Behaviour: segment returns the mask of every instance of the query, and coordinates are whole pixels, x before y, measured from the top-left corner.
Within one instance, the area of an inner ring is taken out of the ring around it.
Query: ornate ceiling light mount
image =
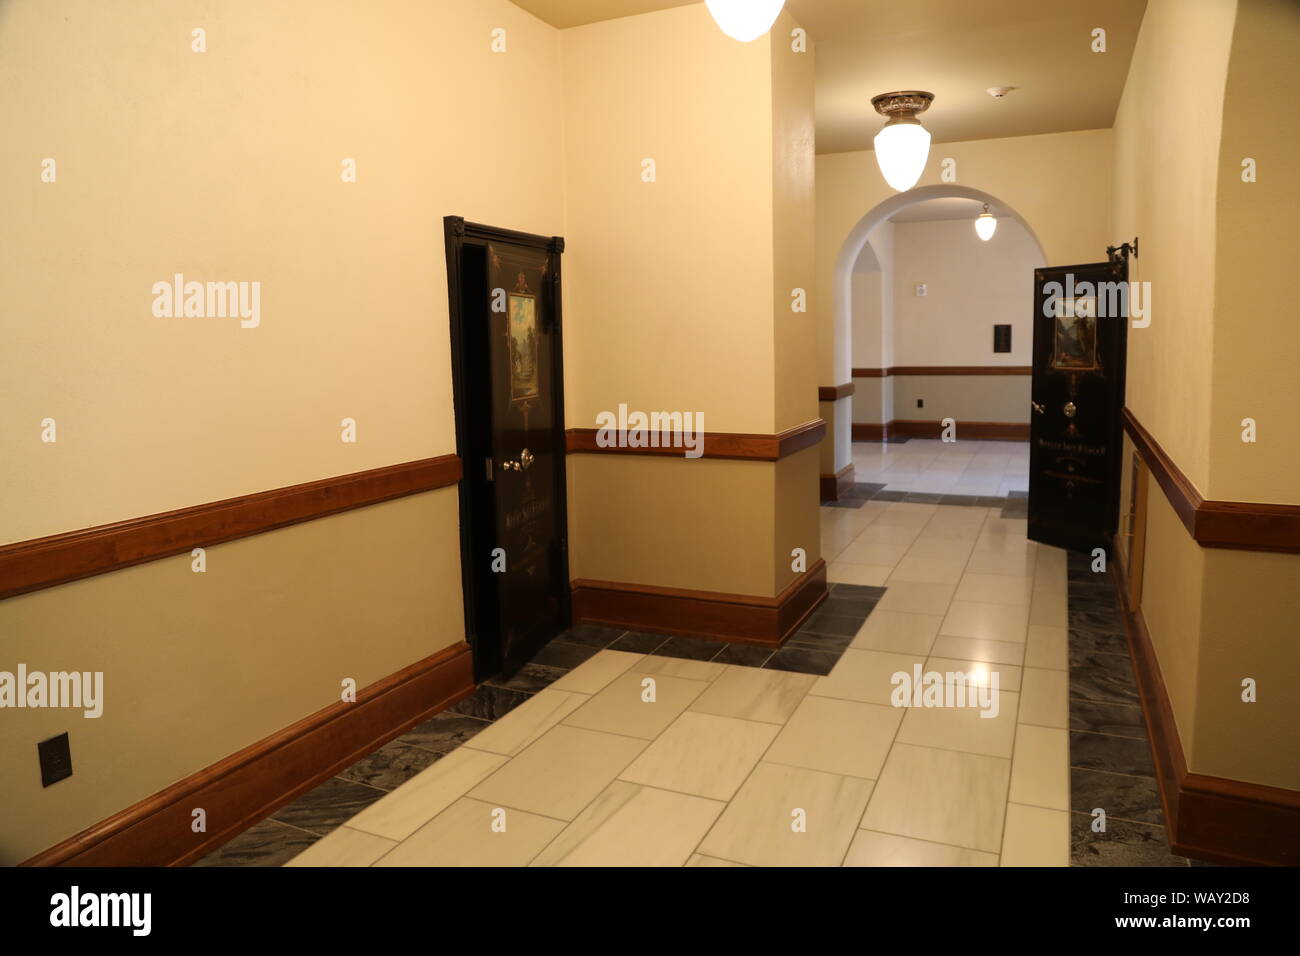
[[[874,96],[870,102],[878,113],[887,117],[887,122],[874,139],[876,157],[882,174],[891,187],[900,192],[912,188],[920,178],[927,162],[931,137],[921,124],[918,115],[928,109],[934,98],[934,94],[924,91],[898,91]]]

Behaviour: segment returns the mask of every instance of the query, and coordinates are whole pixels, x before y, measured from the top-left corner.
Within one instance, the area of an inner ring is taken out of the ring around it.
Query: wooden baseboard
[[[1130,652],[1154,761],[1171,851],[1188,857],[1230,865],[1300,865],[1300,792],[1189,772],[1167,691],[1142,611],[1129,608],[1127,582],[1122,563],[1114,562],[1115,582],[1125,622]]]
[[[189,864],[409,728],[474,692],[470,648],[463,641],[358,691],[356,703],[337,702],[171,786],[27,860],[23,866],[168,866]],[[191,831],[193,808],[205,809],[209,833]]]
[[[884,424],[856,423],[852,424],[852,441],[883,441],[895,436],[937,439],[942,436],[943,425],[941,421],[911,420],[896,420]],[[988,422],[972,422],[957,420],[956,425],[956,440],[1002,440],[1029,441],[1029,423]]]
[[[979,422],[956,420],[955,435],[957,441],[968,440],[1006,440],[1029,441],[1029,423]],[[937,439],[942,436],[943,426],[942,421],[908,420],[892,420],[889,425],[889,435]]]
[[[1032,366],[1017,366],[999,365],[997,366],[941,366],[913,367],[901,366],[878,368],[852,368],[851,373],[853,378],[874,378],[912,376],[1032,376]]]
[[[588,580],[572,581],[572,605],[574,621],[651,632],[689,635],[718,640],[777,647],[799,626],[827,596],[825,560],[820,559],[774,598]]]
[[[852,441],[885,441],[889,436],[889,424],[859,423],[852,423]]]
[[[854,464],[851,462],[834,474],[829,475],[823,474],[819,476],[820,482],[820,501],[831,501],[838,500],[851,489],[854,483],[855,471]]]

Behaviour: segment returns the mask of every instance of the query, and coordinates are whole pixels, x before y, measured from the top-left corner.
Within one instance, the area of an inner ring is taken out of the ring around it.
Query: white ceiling
[[[935,143],[1111,127],[1147,0],[787,0],[788,9],[814,40],[817,60],[816,129],[818,153],[868,149],[883,120],[870,105],[871,96],[893,90],[920,89],[935,93],[935,102],[922,118]],[[560,28],[685,5],[691,0],[513,0],[520,6]],[[1093,28],[1106,29],[1107,53],[1091,52]],[[993,85],[1018,87],[998,100],[984,92]]]

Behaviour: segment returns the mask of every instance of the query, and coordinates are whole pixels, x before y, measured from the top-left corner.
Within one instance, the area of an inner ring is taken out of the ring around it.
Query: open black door
[[[1028,538],[1072,550],[1110,549],[1117,522],[1121,457],[1128,311],[1127,255],[1112,253],[1108,262],[1036,269],[1035,292]]]
[[[467,638],[473,649],[477,681],[499,672],[511,675],[569,623],[565,458],[559,265],[564,240],[490,228],[449,216],[446,221],[458,448],[463,461],[461,528]]]

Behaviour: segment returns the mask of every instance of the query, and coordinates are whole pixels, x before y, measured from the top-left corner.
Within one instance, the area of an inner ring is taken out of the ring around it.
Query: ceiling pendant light
[[[785,0],[706,0],[706,5],[719,27],[729,36],[741,42],[749,42],[767,33],[780,13]]]
[[[871,101],[874,108],[889,119],[874,139],[874,149],[882,175],[892,188],[900,192],[913,188],[923,172],[928,158],[931,136],[917,118],[918,114],[925,111],[933,101],[933,94],[921,91],[901,91],[874,96]]]
[[[980,239],[984,241],[990,240],[996,232],[997,224],[996,218],[992,216],[989,210],[989,206],[986,202],[983,206],[983,212],[979,215],[975,221],[975,230]]]

